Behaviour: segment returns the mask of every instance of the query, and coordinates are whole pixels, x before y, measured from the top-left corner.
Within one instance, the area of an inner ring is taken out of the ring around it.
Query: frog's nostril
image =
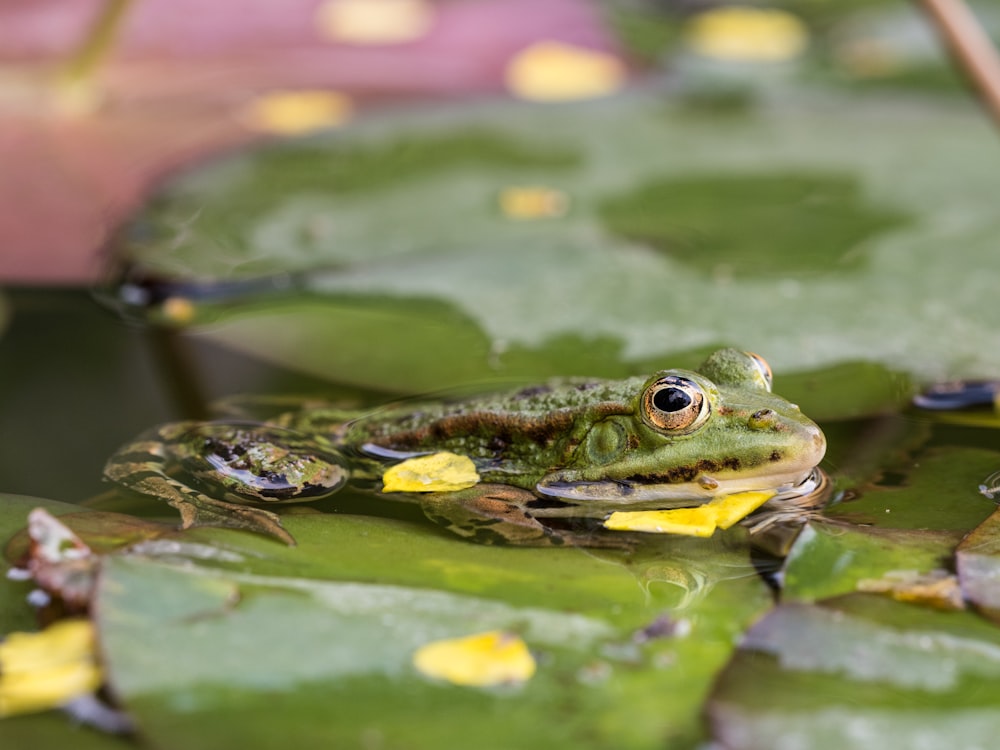
[[[766,408],[755,412],[748,418],[748,425],[751,429],[760,430],[768,429],[776,425],[777,419],[776,413],[772,409]]]

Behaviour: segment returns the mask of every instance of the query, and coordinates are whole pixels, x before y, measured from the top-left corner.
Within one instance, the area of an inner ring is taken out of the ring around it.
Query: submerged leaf
[[[514,634],[501,631],[492,631],[474,635],[431,642],[420,647],[413,655],[413,663],[416,669],[426,676],[444,680],[457,685],[473,687],[484,687],[525,682],[534,675],[536,667],[535,661],[523,640]]]

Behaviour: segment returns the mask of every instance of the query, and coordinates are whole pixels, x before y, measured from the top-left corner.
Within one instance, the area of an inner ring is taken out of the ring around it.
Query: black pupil
[[[692,402],[691,396],[681,389],[674,387],[668,387],[658,391],[653,395],[652,402],[657,409],[664,412],[674,412],[679,411],[689,406]]]

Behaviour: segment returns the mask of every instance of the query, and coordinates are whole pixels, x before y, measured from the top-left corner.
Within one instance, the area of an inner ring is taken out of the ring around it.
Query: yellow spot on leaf
[[[515,635],[500,631],[490,631],[465,637],[431,642],[419,648],[413,655],[413,663],[417,670],[428,677],[445,680],[456,685],[475,687],[483,687],[524,682],[532,677],[536,669],[536,664],[524,641]]]
[[[624,84],[626,77],[626,68],[618,58],[610,54],[556,42],[541,42],[524,49],[509,61],[505,73],[506,86],[513,95],[523,99],[538,101],[560,101],[584,99],[603,96],[614,92]]]
[[[772,491],[754,491],[722,496],[698,507],[655,511],[614,512],[604,522],[604,527],[613,530],[673,534],[703,537],[711,536],[717,528],[727,529],[757,509],[776,494]]]
[[[462,490],[473,486],[481,480],[473,462],[467,457],[448,452],[440,452],[406,460],[386,470],[383,476],[383,492],[436,492]]]
[[[60,706],[79,696],[96,691],[103,680],[95,656],[95,637],[92,624],[88,620],[73,619],[59,622],[38,633],[10,633],[0,645],[0,717],[46,710]]]
[[[722,60],[778,62],[794,58],[804,50],[808,41],[808,32],[803,22],[793,15],[780,10],[730,6],[699,14],[690,24],[687,31],[688,42],[695,51],[703,56]]]
[[[249,129],[260,132],[281,135],[298,135],[341,124],[350,118],[354,107],[351,99],[341,93],[325,90],[301,90],[303,91],[275,92],[262,96],[252,101],[243,109],[242,120]]]
[[[539,186],[512,186],[501,191],[499,198],[500,209],[505,216],[512,219],[527,219],[552,218],[564,216],[567,212],[569,204],[569,197],[561,191]]]
[[[318,6],[315,16],[316,27],[323,38],[333,41],[361,45],[382,45],[408,42],[424,36],[433,22],[433,7],[424,0],[328,0]]]

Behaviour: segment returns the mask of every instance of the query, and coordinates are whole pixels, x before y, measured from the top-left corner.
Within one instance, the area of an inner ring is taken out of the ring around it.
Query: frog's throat
[[[737,476],[730,478],[713,479],[709,482],[696,480],[679,483],[663,483],[613,480],[568,482],[559,480],[554,474],[543,478],[536,484],[536,490],[543,495],[570,501],[590,502],[610,506],[621,505],[633,508],[639,503],[663,503],[668,506],[693,505],[708,501],[718,496],[750,491],[773,490],[779,494],[790,491],[807,481],[813,476],[814,467],[800,468],[782,473],[773,473],[757,476]]]

